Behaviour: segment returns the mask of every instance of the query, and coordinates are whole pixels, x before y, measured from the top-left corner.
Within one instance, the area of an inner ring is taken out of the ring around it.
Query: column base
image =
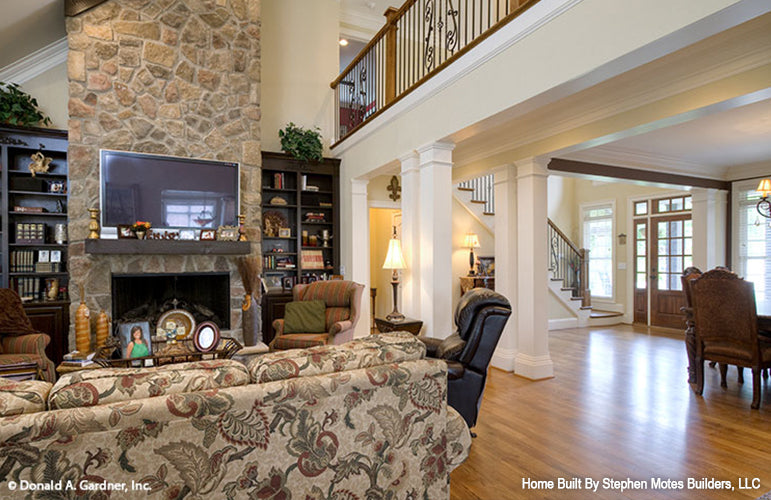
[[[518,352],[515,359],[515,374],[531,380],[540,380],[554,377],[553,363],[549,355],[539,356],[532,356]]]
[[[506,372],[515,372],[515,361],[517,354],[517,349],[505,349],[497,348],[491,360],[491,365]]]

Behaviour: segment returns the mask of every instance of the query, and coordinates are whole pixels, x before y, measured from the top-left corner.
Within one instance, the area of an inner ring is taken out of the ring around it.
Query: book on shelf
[[[285,178],[284,173],[274,173],[273,176],[273,188],[278,189],[285,189]]]
[[[45,241],[45,224],[41,223],[16,223],[15,225],[16,243],[25,244],[43,244]]]
[[[303,250],[301,254],[301,264],[303,269],[324,269],[323,252],[320,250]]]

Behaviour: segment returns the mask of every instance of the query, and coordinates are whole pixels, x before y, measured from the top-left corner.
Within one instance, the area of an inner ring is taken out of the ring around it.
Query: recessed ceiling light
[[[348,40],[344,38],[340,38],[339,41],[339,45],[342,46],[346,46],[350,43],[349,42]]]

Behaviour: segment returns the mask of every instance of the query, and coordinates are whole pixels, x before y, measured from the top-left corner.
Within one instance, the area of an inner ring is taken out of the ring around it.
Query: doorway
[[[690,195],[680,195],[635,202],[633,223],[635,240],[634,249],[634,284],[634,322],[663,327],[681,329],[683,325],[683,317],[680,309],[685,303],[680,277],[685,268],[692,266],[692,252],[693,232],[691,216],[692,200]]]
[[[370,320],[372,329],[374,326],[374,317],[383,318],[393,310],[391,278],[393,272],[382,268],[387,253],[389,242],[396,227],[397,237],[401,238],[401,210],[390,208],[377,208],[371,207],[369,211],[370,233],[370,266],[371,308],[372,314]],[[398,305],[401,311],[401,304]]]

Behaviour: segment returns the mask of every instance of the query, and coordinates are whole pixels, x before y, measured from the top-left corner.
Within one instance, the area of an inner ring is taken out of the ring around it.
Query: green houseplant
[[[283,151],[298,159],[306,162],[313,161],[321,161],[323,158],[323,151],[322,138],[317,126],[314,130],[301,128],[290,122],[285,129],[279,131],[278,133],[281,140],[281,147]]]
[[[21,126],[35,126],[41,122],[47,126],[51,123],[49,118],[38,109],[38,104],[35,98],[21,90],[17,84],[11,83],[0,82],[0,123]]]

